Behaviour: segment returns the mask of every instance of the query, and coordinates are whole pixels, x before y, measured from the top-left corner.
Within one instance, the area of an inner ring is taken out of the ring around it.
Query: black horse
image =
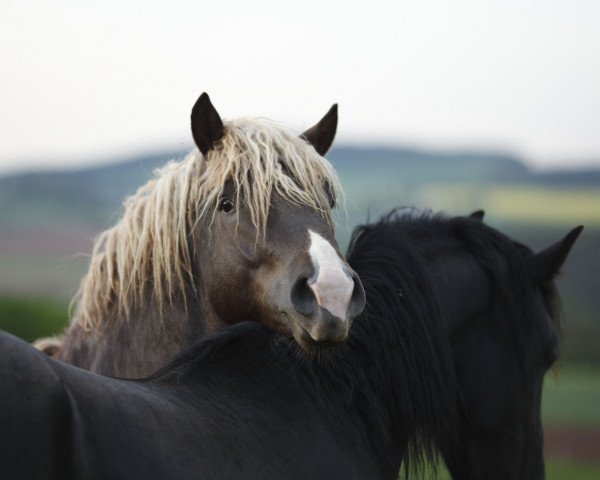
[[[455,374],[459,384],[461,415],[458,434],[447,431],[436,441],[454,479],[542,479],[544,475],[540,410],[543,377],[558,357],[559,333],[558,297],[552,281],[583,227],[572,230],[562,241],[535,255],[529,249],[482,223],[483,211],[474,212],[470,217],[447,218],[439,215],[406,213],[394,211],[377,222],[356,228],[347,260],[367,284],[371,275],[379,275],[374,266],[383,263],[401,263],[407,251],[414,252],[431,283],[434,302],[440,310],[444,326],[451,344]],[[398,284],[398,294],[410,300]]]
[[[450,351],[428,283],[423,258],[411,251],[399,253],[393,264],[375,261],[368,266],[365,285],[370,304],[354,323],[348,343],[315,356],[306,356],[294,342],[255,323],[242,323],[205,338],[147,380],[125,380],[104,377],[52,359],[9,334],[0,333],[0,471],[3,479],[41,478],[56,479],[82,478],[89,479],[253,479],[395,479],[404,460],[407,472],[418,471],[423,459],[435,456],[435,440],[455,428],[457,411]]]

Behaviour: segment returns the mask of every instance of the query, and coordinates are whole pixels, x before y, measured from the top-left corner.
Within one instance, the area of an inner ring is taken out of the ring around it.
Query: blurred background
[[[87,267],[93,237],[119,220],[121,200],[149,179],[154,168],[192,149],[188,114],[199,93],[207,91],[223,118],[252,115],[273,118],[301,131],[316,122],[334,102],[340,103],[340,122],[335,147],[328,156],[339,173],[347,196],[347,216],[341,215],[337,234],[345,249],[352,227],[396,206],[414,206],[464,215],[483,207],[487,223],[538,250],[558,240],[577,224],[586,227],[569,258],[558,283],[565,310],[563,365],[558,376],[547,377],[544,400],[548,478],[600,478],[600,19],[600,3],[590,0],[407,1],[330,4],[309,0],[299,3],[259,1],[251,2],[76,1],[58,0],[54,2],[4,0],[0,8],[0,327],[29,340],[61,331],[68,321],[67,305]]]

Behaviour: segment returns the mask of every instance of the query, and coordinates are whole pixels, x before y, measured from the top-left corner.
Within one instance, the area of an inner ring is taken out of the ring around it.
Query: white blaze
[[[314,294],[319,305],[323,308],[325,308],[335,316],[343,320],[346,320],[346,313],[352,294],[354,287],[354,282],[344,270],[344,264],[331,244],[317,233],[309,229],[310,243],[309,254],[314,265],[318,273],[315,281],[308,284]]]

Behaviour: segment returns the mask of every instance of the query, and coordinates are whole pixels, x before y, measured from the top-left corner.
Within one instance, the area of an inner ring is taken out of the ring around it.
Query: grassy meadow
[[[598,441],[600,429],[600,367],[596,366],[571,364],[567,363],[553,373],[548,374],[545,380],[542,407],[543,424],[547,435],[546,443],[547,449],[547,480],[588,480],[600,477],[600,445],[590,443]],[[550,448],[548,436],[551,433],[559,436],[559,452]],[[587,455],[582,455],[577,446],[563,445],[571,441],[586,442]],[[590,432],[594,434],[591,440],[587,438]],[[560,435],[566,436],[561,440]]]
[[[542,412],[545,425],[554,426],[600,427],[600,366],[582,365],[567,363],[547,375],[544,386],[544,392],[542,408]]]
[[[436,209],[449,209],[459,212],[466,212],[473,209],[473,205],[482,205],[489,214],[505,223],[528,223],[533,221],[538,225],[571,227],[582,224],[591,229],[600,227],[600,191],[596,188],[581,189],[560,187],[551,188],[542,186],[518,185],[496,185],[476,187],[458,184],[456,185],[431,185],[423,189],[423,199]]]
[[[68,323],[68,306],[69,302],[65,299],[50,297],[16,296],[0,295],[0,329],[11,333],[26,341],[31,342],[39,338],[55,335],[61,332]]]
[[[600,466],[578,462],[567,461],[550,459],[546,461],[546,480],[591,480],[600,478]],[[450,474],[442,467],[438,470],[437,475],[431,475],[430,479],[441,480],[452,480]]]

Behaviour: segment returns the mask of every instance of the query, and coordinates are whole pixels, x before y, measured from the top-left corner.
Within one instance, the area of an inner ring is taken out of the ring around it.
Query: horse
[[[289,479],[396,479],[401,466],[410,474],[420,474],[425,460],[435,460],[435,439],[456,427],[458,412],[450,349],[419,253],[409,249],[399,252],[392,263],[376,258],[363,266],[364,286],[369,302],[353,324],[348,342],[333,349],[319,350],[317,355],[309,355],[292,339],[267,328],[263,322],[241,322],[206,335],[153,375],[137,380],[105,377],[54,359],[10,335],[0,332],[0,463],[3,478],[94,479]]]
[[[363,310],[365,298],[361,282],[343,258],[334,237],[332,211],[341,196],[341,188],[333,168],[323,157],[333,142],[337,126],[337,104],[318,123],[300,136],[270,120],[246,118],[223,121],[205,92],[197,100],[191,112],[191,132],[197,148],[180,162],[171,162],[157,172],[155,177],[124,202],[123,218],[96,239],[89,268],[74,299],[75,313],[63,339],[37,342],[41,349],[61,360],[105,375],[139,377],[150,374],[201,335],[233,323],[249,320],[260,321],[272,329],[292,336],[309,352],[345,342],[353,319]]]
[[[354,231],[347,256],[349,263],[368,284],[371,264],[398,263],[406,252],[417,252],[420,264],[430,282],[433,302],[438,306],[447,339],[451,346],[454,375],[458,381],[457,402],[461,407],[457,431],[445,431],[436,441],[453,479],[531,480],[544,479],[543,434],[540,413],[543,378],[558,358],[560,331],[559,301],[553,280],[583,227],[576,227],[560,241],[537,254],[483,223],[483,211],[476,211],[468,217],[448,218],[439,214],[393,211],[374,223],[357,227]],[[407,296],[398,283],[397,295]]]

